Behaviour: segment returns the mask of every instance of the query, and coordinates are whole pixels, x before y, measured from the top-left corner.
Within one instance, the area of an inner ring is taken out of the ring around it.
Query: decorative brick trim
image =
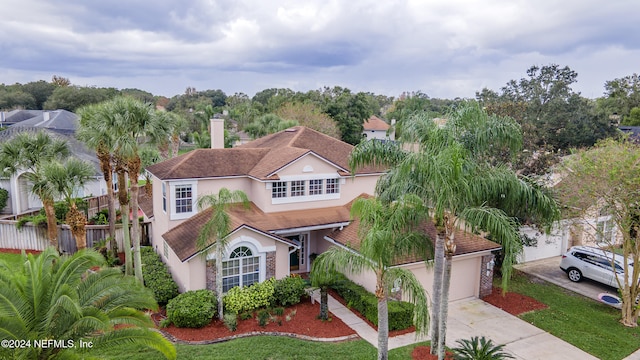
[[[216,272],[215,259],[211,259],[213,260],[207,260],[206,263],[206,288],[209,290],[215,291],[216,287]]]
[[[268,279],[276,276],[276,253],[277,252],[273,251],[271,252],[267,252],[266,255],[266,270],[265,279]]]
[[[493,254],[482,256],[480,271],[480,279],[479,298],[490,295],[492,293],[493,281],[493,276],[494,272],[493,270],[493,266],[488,264],[494,261],[495,256]]]

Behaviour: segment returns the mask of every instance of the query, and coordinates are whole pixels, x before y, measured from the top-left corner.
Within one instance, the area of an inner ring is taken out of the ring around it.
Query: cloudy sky
[[[578,81],[573,88],[591,99],[603,95],[605,81],[640,72],[640,2],[632,0],[290,0],[1,0],[2,22],[0,28],[0,83],[9,84],[51,79],[54,74],[69,78],[74,85],[142,89],[157,95],[173,96],[192,86],[198,90],[221,89],[226,93],[244,92],[250,96],[263,89],[277,87],[303,91],[338,85],[354,90],[396,96],[402,92],[420,90],[433,98],[471,97],[484,87],[497,90],[509,80],[524,77],[529,66],[552,64],[567,65],[578,73]]]

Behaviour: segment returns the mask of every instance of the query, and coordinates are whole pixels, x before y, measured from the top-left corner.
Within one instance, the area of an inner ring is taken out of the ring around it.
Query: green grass
[[[619,310],[599,302],[574,293],[552,284],[546,283],[530,282],[528,278],[520,273],[516,273],[509,286],[509,291],[515,292],[529,296],[547,305],[547,309],[532,312],[519,316],[524,320],[585,351],[601,359],[622,359],[638,349],[640,344],[640,327],[634,328],[625,327],[619,321],[621,316]]]
[[[14,268],[18,266],[21,262],[21,254],[0,253],[0,261],[2,261],[6,263],[10,268]]]
[[[375,348],[364,340],[358,340],[339,343],[325,343],[300,340],[286,337],[264,336],[256,336],[210,345],[186,345],[180,344],[176,345],[178,359],[295,359],[325,359],[329,357],[333,359],[374,359],[377,353]],[[152,350],[142,350],[136,347],[130,346],[98,353],[105,359],[122,360],[148,360],[163,359],[160,354]],[[410,357],[396,357],[393,359],[410,359]]]

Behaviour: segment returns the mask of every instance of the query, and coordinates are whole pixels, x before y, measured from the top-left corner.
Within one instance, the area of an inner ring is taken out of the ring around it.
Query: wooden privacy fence
[[[46,228],[27,223],[20,230],[16,226],[16,221],[8,220],[0,220],[0,248],[17,249],[43,250],[50,245],[47,236]],[[77,251],[75,240],[68,225],[58,225],[58,239],[60,252],[71,254]],[[101,240],[106,239],[108,235],[108,225],[86,225],[87,247],[92,247]],[[150,223],[141,223],[141,245],[149,245]],[[116,224],[116,240],[119,251],[124,248],[123,235],[123,229],[121,224]]]

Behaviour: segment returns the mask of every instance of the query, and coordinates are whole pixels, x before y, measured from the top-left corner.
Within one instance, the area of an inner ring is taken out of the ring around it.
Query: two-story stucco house
[[[308,273],[313,255],[322,253],[331,246],[343,246],[347,243],[357,245],[357,223],[352,223],[350,217],[350,203],[361,194],[373,195],[376,182],[383,172],[373,167],[360,169],[355,175],[350,172],[347,161],[353,146],[305,127],[294,127],[230,149],[221,149],[223,120],[213,119],[212,149],[199,149],[149,167],[153,183],[153,208],[145,211],[152,220],[152,244],[167,264],[182,291],[215,287],[214,251],[204,255],[196,250],[196,239],[201,228],[211,215],[210,211],[197,209],[196,203],[199,196],[216,193],[222,188],[245,191],[251,201],[250,208],[232,207],[229,211],[232,223],[223,260],[223,287],[225,291],[234,286],[246,286],[272,277],[281,278],[293,273]],[[498,245],[476,236],[460,234],[460,239],[469,239],[468,245],[459,245],[459,265],[454,265],[453,275],[465,280],[461,281],[462,292],[455,289],[453,299],[479,295],[483,267],[492,259],[491,251],[497,249]],[[415,269],[425,286],[429,286],[429,273],[421,259],[399,265]],[[374,279],[365,277],[356,280],[372,291],[375,286]]]

